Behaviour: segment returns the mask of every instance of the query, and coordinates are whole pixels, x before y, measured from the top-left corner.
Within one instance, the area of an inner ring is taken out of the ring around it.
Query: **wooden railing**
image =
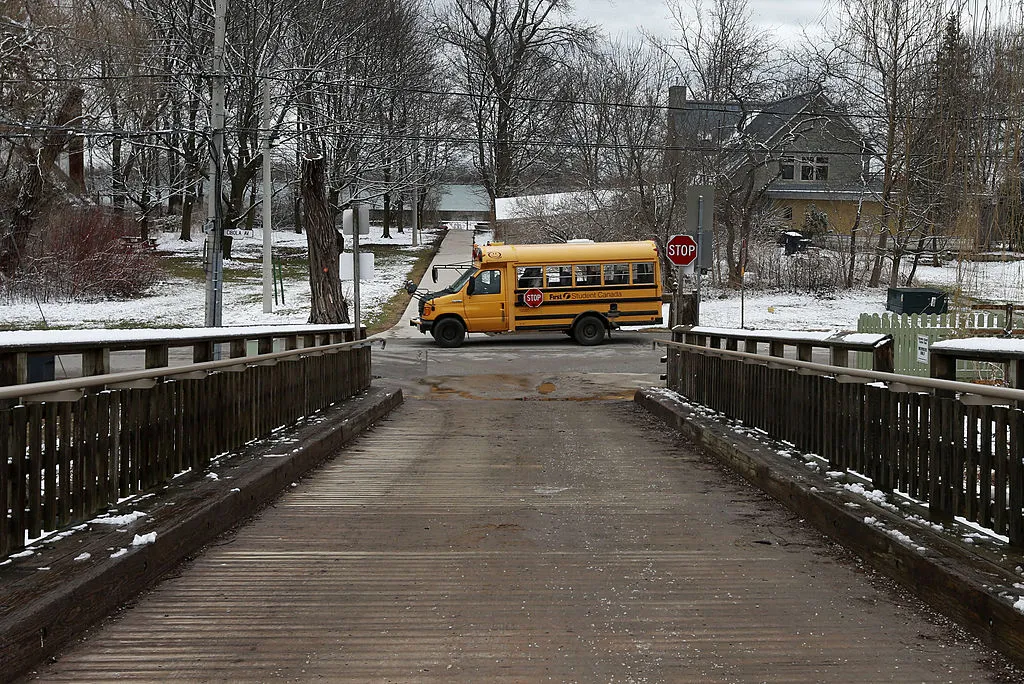
[[[256,355],[279,351],[355,340],[354,327],[350,325],[276,325],[235,327],[119,330],[95,329],[63,330],[0,331],[0,386],[23,384],[29,380],[29,367],[32,360],[70,355],[80,357],[81,376],[102,375],[111,373],[111,353],[138,351],[145,352],[135,367],[156,368],[168,366],[170,349],[190,349],[190,362],[198,363],[216,360],[220,349],[224,357],[239,358],[252,354],[248,346],[254,346]]]
[[[815,348],[828,350],[830,366],[851,366],[851,353],[862,352],[871,355],[873,370],[888,372],[893,371],[893,339],[891,335],[881,334],[845,332],[774,331],[681,326],[674,331],[676,336],[692,344],[714,348],[724,348],[730,350],[739,350],[741,345],[744,352],[756,354],[765,348],[770,356],[784,358],[791,347],[796,359],[811,362]]]
[[[185,470],[201,471],[213,457],[236,449],[370,387],[370,342],[364,341],[321,345],[245,358],[56,381],[0,387],[0,558],[24,547],[27,539],[87,520],[122,498],[150,490]]]
[[[692,339],[686,344],[687,331],[676,329],[672,342],[660,342],[669,348],[667,386],[690,400],[794,445],[803,452],[827,459],[830,470],[857,473],[885,493],[899,492],[926,507],[931,519],[950,522],[957,515],[1007,537],[1013,546],[1024,546],[1024,411],[1024,391],[837,366],[709,347]]]

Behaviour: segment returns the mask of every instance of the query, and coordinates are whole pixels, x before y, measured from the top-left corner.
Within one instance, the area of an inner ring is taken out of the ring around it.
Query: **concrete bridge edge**
[[[94,529],[83,533],[75,552],[91,548],[96,563],[73,563],[67,552],[46,560],[46,551],[36,555],[35,564],[48,563],[48,573],[39,573],[41,586],[33,587],[31,578],[22,582],[14,597],[0,593],[0,602],[11,603],[0,621],[0,679],[10,681],[29,672],[33,666],[58,653],[61,648],[162,579],[165,574],[223,534],[259,512],[292,483],[307,474],[401,404],[404,398],[400,389],[371,388],[289,431],[275,434],[290,437],[286,455],[265,458],[277,440],[260,440],[241,456],[216,465],[217,480],[205,479],[202,473],[147,501],[148,516],[129,526],[128,532],[157,532],[154,543],[129,547],[129,552],[113,559],[107,549],[123,543],[124,531],[116,541],[112,531]],[[100,524],[91,528],[110,528]]]
[[[634,396],[635,403],[674,429],[711,456],[790,509],[821,532],[858,556],[879,572],[901,584],[942,615],[954,621],[1016,663],[1024,667],[1024,616],[1014,608],[1010,596],[1022,593],[1013,587],[1023,579],[1014,572],[1015,561],[999,563],[927,527],[914,525],[901,516],[837,487],[823,476],[809,471],[803,462],[785,458],[757,440],[700,415],[676,395],[661,388],[639,389]],[[908,544],[892,535],[894,530],[916,541]],[[876,519],[881,527],[865,523],[866,515]]]

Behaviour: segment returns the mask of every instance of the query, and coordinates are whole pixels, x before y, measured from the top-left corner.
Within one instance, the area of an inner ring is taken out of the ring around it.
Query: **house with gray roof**
[[[872,153],[864,135],[844,113],[819,90],[795,95],[770,102],[715,102],[686,100],[686,87],[672,87],[670,93],[668,163],[693,163],[715,169],[717,178],[705,180],[722,187],[723,183],[738,187],[747,182],[773,208],[781,231],[807,229],[849,233],[860,210],[861,224],[881,214],[879,185],[872,175],[870,165]]]

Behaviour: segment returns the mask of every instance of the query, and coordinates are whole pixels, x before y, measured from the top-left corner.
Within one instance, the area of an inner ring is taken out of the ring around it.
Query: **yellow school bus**
[[[495,243],[473,247],[473,261],[450,287],[421,296],[418,317],[409,322],[423,333],[430,333],[440,347],[459,347],[468,332],[495,333],[553,331],[566,333],[582,345],[599,345],[610,330],[625,325],[657,325],[662,323],[662,291],[660,267],[656,244],[652,241],[598,243],[585,241],[567,243],[514,245]]]

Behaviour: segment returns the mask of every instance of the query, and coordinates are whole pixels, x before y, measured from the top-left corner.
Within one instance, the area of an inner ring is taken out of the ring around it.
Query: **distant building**
[[[705,162],[713,156],[718,166],[717,172],[730,178],[738,185],[753,172],[753,188],[764,188],[763,197],[774,208],[781,230],[817,229],[849,234],[860,205],[862,229],[867,220],[881,215],[880,186],[871,167],[873,153],[861,131],[820,91],[803,93],[771,102],[759,103],[687,101],[685,87],[671,87],[670,94],[668,163]]]
[[[427,199],[427,209],[435,211],[438,221],[459,221],[488,222],[490,218],[490,208],[489,199],[486,191],[482,186],[455,184],[443,184],[429,191]]]

